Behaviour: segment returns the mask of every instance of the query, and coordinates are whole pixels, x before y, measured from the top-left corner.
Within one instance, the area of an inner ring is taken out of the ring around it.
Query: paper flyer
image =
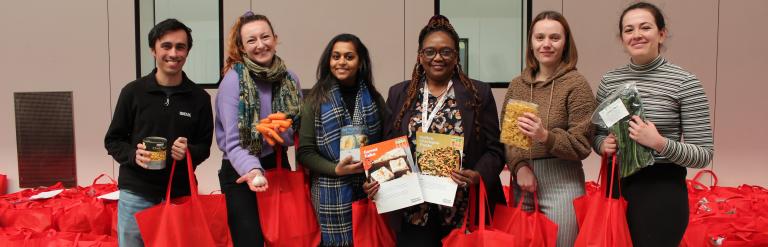
[[[404,136],[374,144],[364,146],[360,148],[363,159],[363,166],[365,170],[367,178],[373,181],[377,181],[380,185],[379,189],[374,198],[377,209],[380,214],[422,203],[424,200],[417,170],[414,164],[407,137]]]
[[[441,205],[449,206],[453,206],[457,188],[457,184],[450,177],[452,171],[459,171],[461,167],[462,152],[464,144],[464,139],[460,136],[431,133],[418,132],[416,135],[416,149],[417,165],[421,172],[421,181],[422,192],[425,201]]]
[[[368,140],[367,135],[364,134],[362,126],[353,126],[345,126],[341,128],[340,149],[339,160],[343,159],[348,156],[352,156],[352,160],[356,162],[360,160],[360,147],[366,145]]]

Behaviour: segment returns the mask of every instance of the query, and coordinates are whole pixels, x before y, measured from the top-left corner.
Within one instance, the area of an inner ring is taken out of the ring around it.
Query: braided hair
[[[451,77],[458,75],[461,84],[468,89],[473,98],[469,101],[464,103],[474,111],[474,129],[476,138],[479,139],[480,135],[480,128],[479,117],[481,101],[478,91],[475,85],[463,71],[460,65],[460,57],[456,57],[457,62],[452,72],[453,74]],[[459,43],[459,36],[451,24],[447,17],[440,15],[436,15],[431,18],[428,23],[420,32],[418,41],[419,45],[418,50],[421,51],[425,38],[429,35],[436,32],[443,32],[449,35],[453,41],[454,45],[454,49],[458,51]],[[419,82],[425,77],[425,71],[419,62],[418,56],[413,70],[411,79],[407,88],[407,97],[403,106],[400,110],[394,122],[394,128],[398,130],[402,123],[402,119],[406,111],[411,108],[412,102],[416,100]],[[422,126],[422,128],[429,128],[429,126]]]

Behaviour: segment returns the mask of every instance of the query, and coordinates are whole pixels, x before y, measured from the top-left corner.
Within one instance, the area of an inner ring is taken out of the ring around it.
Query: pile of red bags
[[[117,201],[104,200],[97,197],[117,190],[117,181],[103,174],[96,178],[91,186],[65,189],[60,183],[51,186],[24,190],[11,194],[0,196],[0,246],[117,246],[116,229],[116,221]],[[30,197],[41,193],[56,190],[64,190],[59,194],[47,199],[31,199]],[[105,184],[97,184],[99,180],[104,177],[109,178],[110,182]]]
[[[690,219],[683,241],[680,246],[688,247],[711,246],[768,246],[768,189],[759,186],[743,185],[736,187],[722,187],[717,185],[718,181],[716,175],[710,170],[702,170],[692,180],[688,180]],[[710,174],[713,179],[713,186],[706,186],[699,182],[700,178],[705,174]]]
[[[758,186],[745,184],[737,187],[719,187],[717,176],[710,170],[701,170],[692,180],[688,180],[689,204],[689,223],[680,247],[712,247],[745,246],[768,246],[768,189]],[[586,186],[587,195],[606,193],[600,183],[588,182]],[[700,179],[707,174],[711,175],[713,182],[713,186],[707,186],[701,183]],[[509,201],[509,186],[504,186],[505,195]],[[600,175],[606,173],[601,170]],[[580,218],[580,223],[584,220]]]

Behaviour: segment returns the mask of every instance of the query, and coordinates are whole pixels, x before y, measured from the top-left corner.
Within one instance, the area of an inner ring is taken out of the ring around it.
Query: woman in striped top
[[[622,43],[632,59],[630,64],[606,73],[603,77],[597,92],[597,99],[599,104],[613,91],[625,83],[635,82],[640,93],[646,116],[646,121],[641,120],[638,116],[633,116],[630,124],[629,135],[631,139],[653,150],[655,164],[627,177],[621,181],[621,192],[628,202],[627,218],[634,246],[678,246],[684,234],[688,221],[688,199],[685,181],[687,168],[703,168],[709,164],[713,156],[713,140],[710,122],[708,101],[700,81],[692,74],[669,62],[660,55],[660,47],[666,39],[667,31],[662,13],[655,5],[642,2],[632,5],[624,10],[620,19],[619,27]],[[594,145],[599,153],[611,154],[617,151],[616,138],[605,129],[598,127]]]

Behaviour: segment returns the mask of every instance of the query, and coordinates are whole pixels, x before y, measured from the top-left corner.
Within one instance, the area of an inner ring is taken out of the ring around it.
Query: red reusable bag
[[[282,166],[282,147],[278,145],[275,149],[277,165],[275,169],[271,169],[264,174],[269,184],[267,191],[256,192],[259,216],[264,238],[267,246],[318,246],[321,239],[319,225],[310,200],[309,184],[301,166],[297,164],[297,171],[284,170]]]
[[[11,229],[4,229],[0,231],[0,246],[7,247],[38,247],[43,246],[50,241],[50,234],[55,234],[55,231],[50,230],[45,232],[34,232],[28,229],[21,230]]]
[[[81,189],[84,194],[91,197],[97,197],[109,193],[113,192],[118,190],[117,182],[112,177],[105,173],[102,173],[94,179],[91,185]],[[109,178],[109,183],[104,184],[100,184],[96,183],[102,178]]]
[[[609,198],[604,194],[605,188],[609,191],[608,195],[613,195],[613,181],[615,176],[611,176],[610,183],[606,186],[601,183],[601,190],[587,194],[574,200],[574,207],[577,215],[577,219],[581,220],[579,228],[580,230],[574,245],[576,247],[595,247],[632,246],[631,238],[626,217],[627,202],[621,196],[617,199]],[[607,163],[607,156],[603,156],[601,164],[601,170],[606,169]],[[615,171],[616,167],[616,155],[612,155],[612,167],[611,171]],[[604,172],[601,172],[599,176],[603,176]],[[621,188],[619,177],[619,187]]]
[[[45,206],[54,208],[53,218],[57,230],[62,232],[83,233],[88,233],[100,235],[110,235],[113,222],[112,217],[112,210],[106,205],[112,202],[96,198],[98,196],[118,190],[117,189],[117,182],[112,178],[106,174],[102,173],[94,179],[90,186],[66,190],[60,194],[60,197],[49,199]],[[103,178],[108,178],[111,183],[103,184],[96,183]]]
[[[7,192],[7,176],[4,174],[0,174],[0,195],[5,195]]]
[[[106,235],[96,235],[79,233],[59,232],[50,236],[41,247],[60,247],[64,246],[81,247],[118,247],[118,243],[116,238]]]
[[[479,198],[475,196],[477,187],[470,187],[470,197],[469,206],[462,227],[452,230],[442,241],[444,247],[464,247],[469,246],[492,247],[498,247],[517,246],[509,244],[515,243],[515,237],[507,233],[486,226],[485,222],[486,216],[486,212],[490,210],[487,204],[487,196],[484,182],[480,178],[479,191]],[[470,223],[475,221],[474,216],[475,206],[479,204],[478,209],[479,219],[478,223],[479,227],[471,229],[467,227],[467,218],[471,218]]]
[[[710,170],[700,170],[692,180],[687,180],[688,186],[690,209],[690,220],[684,236],[680,246],[685,247],[708,246],[768,246],[768,219],[764,218],[766,204],[764,199],[768,195],[768,191],[761,187],[750,185],[742,185],[737,188],[718,186],[717,176]],[[709,174],[713,180],[712,186],[707,186],[701,183],[700,178],[705,174]]]
[[[28,229],[37,232],[42,232],[48,229],[51,229],[53,225],[53,214],[51,208],[43,207],[35,207],[31,208],[8,208],[0,217],[0,226],[13,229]]]
[[[209,218],[211,207],[215,207],[220,202],[217,198],[198,194],[197,186],[192,166],[192,160],[188,149],[186,155],[188,176],[191,195],[173,199],[170,199],[172,179],[177,164],[174,159],[164,202],[160,204],[139,212],[135,216],[142,236],[146,246],[155,246],[170,247],[174,246],[183,247],[191,246],[202,247],[217,247],[216,238],[229,238],[229,233],[224,236],[220,235],[220,230],[212,229],[212,224]],[[226,219],[226,213],[222,216]]]
[[[206,216],[217,247],[231,247],[233,244],[229,230],[229,227],[227,219],[227,211],[225,197],[222,193],[215,194],[213,193],[204,196],[200,196],[205,207]]]
[[[89,233],[101,235],[109,235],[111,232],[112,219],[111,210],[105,204],[105,202],[100,199],[95,198],[83,197],[67,205],[62,205],[60,210],[54,216],[55,222],[58,230],[64,232],[85,233]]]
[[[44,192],[56,190],[60,189],[64,189],[62,182],[58,182],[53,185],[47,187],[43,186],[39,187],[26,189],[10,194],[0,196],[0,199],[17,204],[18,208],[18,203],[22,203],[29,202],[31,196]]]
[[[395,239],[394,234],[389,227],[384,217],[378,213],[375,205],[368,198],[352,202],[352,223],[354,246],[387,247],[391,247],[395,246]]]
[[[534,247],[556,247],[558,225],[550,220],[544,214],[539,211],[539,207],[537,193],[534,192],[534,212],[525,212],[522,207],[523,195],[515,208],[514,203],[514,189],[510,188],[508,197],[513,199],[508,201],[508,205],[496,205],[492,225],[496,229],[503,231],[515,236],[516,242],[511,246]]]

